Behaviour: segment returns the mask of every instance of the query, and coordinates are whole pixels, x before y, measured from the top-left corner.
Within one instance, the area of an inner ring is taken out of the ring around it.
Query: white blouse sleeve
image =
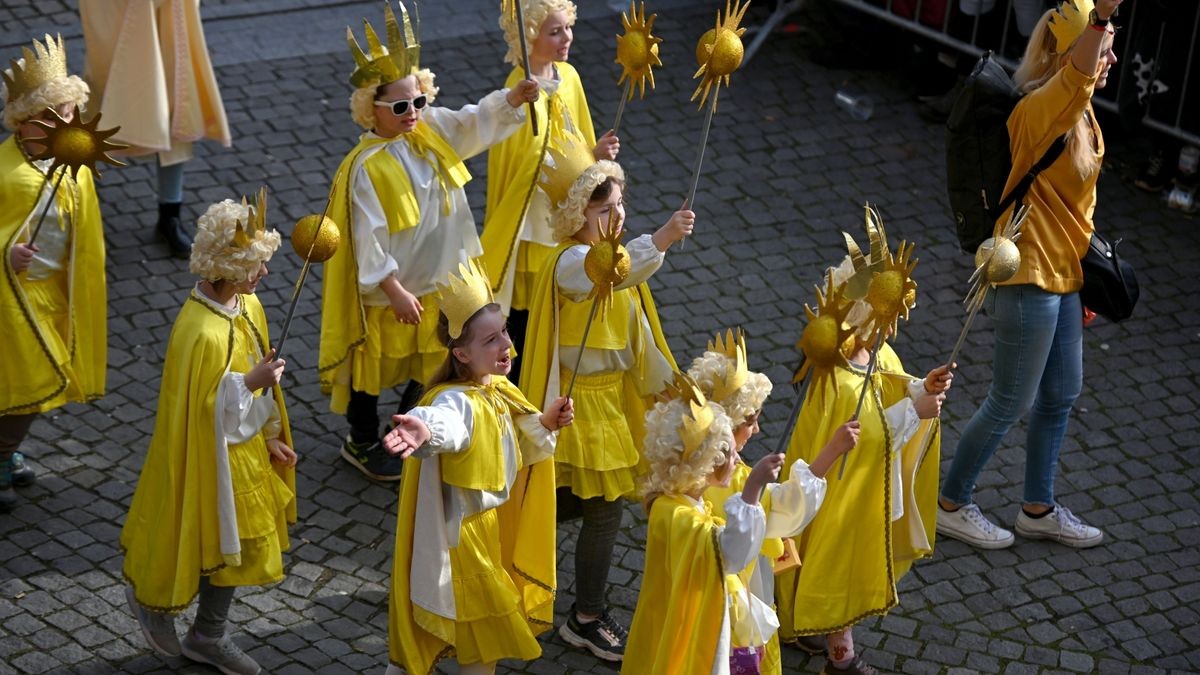
[[[908,396],[889,407],[885,409],[885,415],[891,434],[893,452],[898,452],[915,434],[921,421],[915,408],[914,400],[924,394],[924,380],[917,379],[910,382],[908,386]]]
[[[557,436],[557,431],[550,431],[540,422],[540,414],[516,415],[514,421],[518,431],[519,445],[522,457],[522,466],[529,466],[554,456]]]
[[[578,245],[570,248],[561,255],[556,273],[556,278],[561,292],[574,302],[583,302],[593,288],[593,283],[587,276],[584,263],[589,247],[585,245]],[[641,235],[629,243],[626,248],[631,257],[631,271],[625,281],[613,288],[619,290],[632,287],[647,281],[661,266],[665,258],[665,254],[654,246],[650,235]]]
[[[471,405],[465,394],[460,391],[449,390],[438,395],[430,405],[413,408],[408,414],[419,419],[426,424],[431,434],[431,439],[417,449],[414,455],[422,460],[437,454],[461,452],[469,447],[473,430],[473,415]]]
[[[736,493],[728,498],[725,503],[726,523],[719,536],[725,572],[731,574],[739,573],[755,560],[761,550],[766,529],[766,520],[763,508],[758,504],[751,506],[742,500],[740,493]]]
[[[462,159],[467,159],[481,153],[493,145],[506,139],[518,129],[525,119],[525,104],[513,109],[506,99],[509,89],[499,89],[488,94],[476,104],[469,104],[457,110],[453,110],[439,106],[430,106],[426,111],[424,118],[453,148]]]
[[[770,511],[766,518],[766,536],[774,538],[790,537],[798,535],[811,521],[815,516],[823,502],[827,488],[827,481],[814,475],[805,461],[797,460],[791,468],[786,482],[767,485],[770,496]]]
[[[366,169],[360,166],[355,173],[354,183],[352,225],[360,291],[365,294],[373,291],[389,276],[399,271],[397,261],[389,254],[390,234],[385,214]],[[388,152],[385,148],[379,152]]]
[[[274,399],[269,394],[257,397],[246,387],[244,374],[231,372],[223,376],[218,389],[217,414],[221,415],[221,427],[228,443],[242,443],[261,433],[267,433],[268,437],[277,437],[281,428],[279,411]],[[272,421],[274,421],[274,429],[272,434]]]

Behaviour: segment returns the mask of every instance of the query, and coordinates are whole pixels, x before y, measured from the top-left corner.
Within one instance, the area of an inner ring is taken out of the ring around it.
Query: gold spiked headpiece
[[[552,207],[556,207],[567,199],[571,188],[587,169],[596,163],[592,150],[577,133],[568,133],[555,138],[548,145],[547,151],[552,161],[545,163],[539,181],[539,185],[550,199]]]
[[[749,6],[749,0],[743,6],[739,0],[727,0],[724,18],[718,9],[716,26],[704,33],[697,44],[696,57],[699,67],[693,77],[702,79],[690,100],[701,99],[698,107],[703,108],[711,89],[715,99],[718,94],[722,80],[727,88],[730,84],[730,75],[741,66],[744,55],[744,48],[741,38],[747,29],[739,25]]]
[[[364,19],[364,29],[368,50],[363,51],[350,28],[346,29],[348,45],[357,67],[350,76],[350,83],[356,88],[393,82],[401,79],[417,71],[420,66],[419,13],[416,13],[415,27],[402,0],[398,2],[402,18],[403,33],[389,2],[385,3],[385,25],[387,46],[382,45],[376,32],[369,22]]]
[[[11,76],[6,72],[2,74],[7,91],[7,102],[15,101],[36,90],[44,84],[68,77],[66,48],[60,33],[55,39],[46,34],[42,43],[34,39],[32,47],[22,47],[23,64],[16,59],[10,60]]]
[[[625,34],[617,36],[617,52],[616,63],[622,66],[622,73],[617,84],[620,85],[628,79],[630,83],[628,98],[632,99],[635,85],[640,87],[640,96],[644,99],[647,79],[651,89],[655,88],[653,66],[662,66],[659,54],[659,45],[663,40],[651,33],[657,14],[652,14],[646,19],[644,0],[641,4],[639,12],[636,1],[631,1],[629,13],[622,12],[622,22]]]
[[[855,330],[845,321],[854,303],[844,297],[845,284],[835,285],[832,268],[826,272],[826,286],[823,293],[819,286],[815,288],[817,308],[815,312],[808,304],[804,306],[807,322],[797,346],[803,356],[801,365],[794,375],[793,384],[799,384],[811,372],[813,377],[813,388],[820,396],[824,391],[823,382],[829,381],[836,390],[837,381],[833,374],[836,367],[847,367],[847,360],[842,347]]]
[[[865,218],[870,244],[870,259],[866,258],[850,234],[844,233],[848,250],[855,272],[846,283],[845,296],[852,300],[864,300],[870,307],[870,314],[865,325],[855,328],[867,328],[874,337],[885,333],[890,329],[890,334],[895,336],[898,318],[902,316],[907,320],[911,308],[915,306],[917,285],[911,275],[918,261],[910,259],[916,245],[902,241],[895,256],[890,251],[882,221],[878,213],[868,203],[865,207]]]
[[[1053,35],[1055,41],[1054,50],[1056,54],[1065,53],[1083,33],[1086,29],[1090,20],[1090,15],[1094,7],[1094,0],[1062,0],[1061,4],[1050,17],[1048,26]]]
[[[718,333],[714,340],[710,340],[707,345],[707,351],[717,353],[726,357],[728,363],[722,376],[714,383],[711,398],[715,401],[720,402],[725,401],[739,390],[749,379],[748,359],[744,333],[740,327],[736,331],[732,329],[727,330],[725,334]]]
[[[682,372],[676,372],[673,381],[668,387],[671,397],[682,402],[686,409],[682,417],[681,423],[677,430],[683,446],[682,459],[686,460],[703,444],[715,419],[715,415],[706,398],[694,379]]]
[[[439,303],[440,310],[447,318],[450,338],[456,339],[461,336],[465,323],[481,309],[494,302],[494,297],[486,274],[473,259],[467,264],[459,263],[457,273],[451,272],[446,283],[438,283]]]
[[[251,207],[243,195],[242,205],[248,207],[248,217],[246,222],[238,221],[232,241],[231,247],[237,249],[247,249],[255,242],[262,239],[266,234],[267,191],[265,185],[257,192],[255,204]]]

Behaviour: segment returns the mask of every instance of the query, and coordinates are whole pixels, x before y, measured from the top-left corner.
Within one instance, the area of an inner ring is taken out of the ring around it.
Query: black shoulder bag
[[[1094,232],[1087,251],[1081,262],[1084,282],[1079,294],[1083,305],[1112,322],[1119,322],[1130,317],[1141,293],[1132,265],[1118,256],[1117,247],[1121,242],[1121,238],[1111,243],[1098,232]]]

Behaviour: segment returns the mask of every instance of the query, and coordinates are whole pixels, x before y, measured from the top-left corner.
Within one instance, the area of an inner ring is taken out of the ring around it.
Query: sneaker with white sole
[[[977,505],[972,503],[964,505],[954,511],[946,511],[939,504],[937,508],[936,525],[937,533],[983,549],[1000,549],[1010,547],[1014,541],[1013,533],[998,526],[985,517]]]
[[[193,627],[185,636],[181,644],[182,654],[190,660],[211,665],[227,675],[256,675],[261,672],[261,666],[239,648],[227,634],[218,639],[210,638],[197,634]]]
[[[1090,548],[1103,542],[1103,532],[1097,528],[1088,525],[1063,505],[1057,503],[1051,511],[1041,518],[1032,518],[1025,513],[1024,508],[1020,509],[1015,524],[1015,531],[1023,537],[1033,539],[1047,539],[1077,548]]]
[[[573,646],[586,649],[598,658],[612,662],[619,662],[623,660],[625,647],[628,634],[627,630],[614,619],[606,609],[598,619],[585,623],[579,621],[573,605],[566,622],[560,626],[559,635],[564,641]]]
[[[147,611],[137,602],[133,586],[126,586],[125,594],[129,608],[138,622],[145,640],[154,651],[163,656],[170,657],[178,657],[181,653],[181,646],[175,628],[173,615]]]

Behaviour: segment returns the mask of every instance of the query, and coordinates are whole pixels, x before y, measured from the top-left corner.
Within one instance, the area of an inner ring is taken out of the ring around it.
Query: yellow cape
[[[198,591],[199,577],[210,575],[225,567],[218,528],[215,417],[217,390],[234,357],[234,322],[193,295],[185,302],[176,319],[168,343],[154,431],[121,537],[121,544],[126,553],[122,573],[135,586],[138,601],[146,607],[172,613],[186,608]],[[242,295],[242,318],[248,320],[262,354],[268,350],[267,322],[261,305],[254,294]],[[279,410],[284,441],[294,448],[282,389],[277,385],[271,391]],[[272,463],[272,467],[293,495],[295,491],[295,469]],[[285,511],[289,524],[297,520],[294,498]]]
[[[938,421],[923,421],[911,440],[901,449],[905,516],[893,523],[891,517],[893,486],[891,435],[883,410],[906,397],[909,378],[891,347],[885,343],[878,354],[878,366],[860,415],[861,431],[857,447],[849,454],[844,480],[829,479],[825,500],[816,517],[795,541],[802,566],[776,576],[776,597],[781,639],[833,633],[873,615],[884,614],[898,603],[896,584],[915,559],[932,555],[939,462]],[[865,380],[862,373],[846,368],[836,368],[837,392],[827,388],[820,397],[810,387],[789,445],[785,470],[799,458],[812,463],[839,426],[852,417]],[[930,449],[922,456],[922,440],[932,424]]]
[[[725,612],[726,576],[723,571],[718,529],[725,522],[709,513],[702,513],[687,498],[665,494],[657,498],[651,506],[647,534],[644,574],[627,644],[621,673],[662,675],[707,675],[711,672]]]
[[[572,239],[559,245],[539,275],[535,291],[534,302],[530,310],[526,341],[522,352],[520,385],[529,400],[544,407],[550,399],[556,398],[562,392],[547,392],[552,367],[558,366],[560,307],[569,301],[558,293],[556,271],[561,254],[579,242]],[[644,283],[631,289],[642,313],[646,316],[656,345],[673,369],[678,369],[662,330],[660,320],[648,285]],[[644,429],[644,408],[640,416],[628,410],[630,427],[637,436],[639,430]],[[641,439],[639,434],[635,439],[635,445],[640,447]]]
[[[520,232],[540,175],[549,139],[561,137],[568,120],[591,149],[596,143],[595,132],[581,81],[577,72],[569,63],[555,63],[561,81],[554,96],[541,95],[535,104],[538,119],[546,121],[537,137],[533,137],[530,125],[526,124],[500,144],[491,147],[488,154],[488,178],[485,220],[481,240],[483,251],[482,260],[495,293],[504,286],[512,258],[517,254]],[[511,88],[525,77],[523,68],[517,67],[511,72],[504,86]]]
[[[3,327],[6,358],[0,359],[0,415],[36,413],[51,410],[71,401],[89,401],[103,396],[105,390],[107,347],[105,251],[101,215],[91,172],[81,167],[76,181],[67,175],[55,196],[58,209],[71,215],[73,227],[68,256],[70,335],[61,336],[61,341],[47,338],[47,332],[56,330],[35,312],[22,288],[26,277],[12,269],[10,252],[15,244],[28,241],[26,222],[32,227],[40,213],[33,213],[46,177],[26,160],[13,136],[0,144],[0,241],[3,251],[3,272],[0,276],[0,323]],[[56,227],[58,223],[46,222],[43,227]]]
[[[318,371],[322,392],[331,396],[331,411],[345,414],[350,392],[353,352],[366,341],[367,323],[361,299],[353,225],[351,221],[355,170],[358,158],[365,151],[395,140],[364,134],[357,145],[344,159],[337,170],[331,190],[328,216],[338,225],[341,243],[333,257],[325,263],[322,280],[322,313]],[[403,167],[386,152],[380,151],[368,159],[365,166],[392,232],[414,227],[419,223],[421,216],[411,183]],[[463,187],[470,178],[465,166],[449,145],[423,120],[410,134],[411,139],[436,157],[446,190]]]
[[[535,636],[553,626],[553,603],[556,587],[556,512],[554,462],[548,459],[521,468],[511,489],[509,500],[497,508],[501,537],[502,565],[521,595],[524,615]],[[415,520],[422,460],[410,457],[406,462],[400,489],[389,603],[389,659],[412,675],[431,673],[439,661],[454,654],[454,646],[425,629],[415,620],[411,598],[411,568]],[[474,466],[488,463],[472,462],[484,456],[501,456],[499,427],[484,429],[485,425],[498,425],[498,414],[530,414],[538,411],[505,377],[493,376],[491,385],[468,387],[465,392],[472,407],[475,429],[469,449],[456,455],[438,455],[445,483],[448,457],[455,460],[453,471],[460,474],[460,482],[473,482],[471,478],[461,479]],[[448,383],[425,392],[420,405],[428,405],[449,386],[464,386],[460,383]]]

